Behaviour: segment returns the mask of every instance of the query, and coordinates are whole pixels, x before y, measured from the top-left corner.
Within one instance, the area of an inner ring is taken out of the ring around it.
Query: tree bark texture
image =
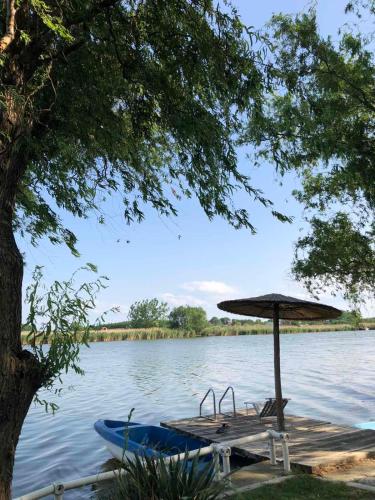
[[[9,163],[2,165],[0,187],[0,500],[9,500],[11,496],[11,486],[15,452],[24,419],[35,394],[42,384],[42,371],[38,361],[30,352],[22,349],[20,333],[22,321],[22,294],[23,260],[15,240],[12,227],[13,211],[14,187],[13,181],[17,181],[18,174],[12,171]]]

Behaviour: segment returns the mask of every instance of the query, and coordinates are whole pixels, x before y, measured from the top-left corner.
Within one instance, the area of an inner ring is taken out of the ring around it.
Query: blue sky
[[[292,189],[299,183],[292,175],[283,179],[282,186],[271,167],[267,165],[255,170],[242,153],[240,159],[240,169],[250,175],[255,186],[262,189],[269,198],[273,200],[277,209],[295,218],[294,224],[283,224],[273,219],[267,210],[244,200],[243,195],[238,195],[238,202],[245,201],[257,230],[255,237],[245,230],[236,231],[221,219],[209,221],[195,200],[182,201],[179,205],[179,217],[174,219],[162,219],[150,209],[146,210],[146,220],[141,224],[128,227],[123,220],[121,202],[115,197],[105,205],[107,226],[98,225],[95,216],[82,222],[64,214],[63,221],[78,234],[81,259],[74,258],[65,247],[52,246],[44,240],[36,249],[20,240],[20,246],[26,255],[25,286],[29,283],[31,270],[38,264],[44,265],[46,280],[65,279],[78,267],[88,261],[97,264],[100,272],[110,278],[109,287],[100,294],[97,313],[119,305],[120,311],[112,320],[119,321],[126,319],[128,306],[136,300],[155,297],[166,300],[172,307],[179,304],[201,305],[207,310],[208,315],[223,315],[216,307],[216,303],[225,299],[254,296],[274,292],[308,298],[306,291],[290,277],[290,266],[293,256],[293,245],[303,230],[302,209],[291,196]],[[233,0],[245,23],[261,28],[275,12],[293,13],[307,8],[309,3],[296,0],[263,0],[259,2],[247,0]],[[345,0],[319,0],[318,5],[319,25],[323,33],[335,34],[338,27],[346,21],[344,14]],[[322,301],[340,307],[346,307],[342,299],[322,295]],[[369,304],[362,310],[365,315],[375,314],[374,304]]]

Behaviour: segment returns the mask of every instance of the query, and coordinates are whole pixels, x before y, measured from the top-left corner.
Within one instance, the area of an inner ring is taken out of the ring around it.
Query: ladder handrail
[[[223,414],[221,411],[221,404],[227,393],[230,389],[232,392],[232,398],[233,412],[233,416],[236,417],[236,412],[235,399],[235,395],[234,390],[232,386],[228,386],[219,401],[219,414]]]
[[[216,419],[216,414],[217,416],[216,409],[216,399],[215,390],[214,392],[213,388],[209,388],[205,394],[205,395],[201,401],[200,403],[199,412],[199,417],[202,417],[202,406],[204,402],[210,393],[211,392],[212,392],[213,398],[214,416],[215,421]]]

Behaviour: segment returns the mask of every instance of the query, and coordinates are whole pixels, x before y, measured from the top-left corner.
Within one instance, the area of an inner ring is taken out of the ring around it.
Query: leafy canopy
[[[272,82],[272,92],[261,106],[252,110],[245,141],[254,141],[257,146],[256,161],[271,160],[282,174],[293,170],[300,176],[302,187],[294,194],[306,209],[306,218],[311,224],[309,234],[298,241],[293,269],[295,276],[304,282],[313,294],[326,289],[333,292],[342,291],[347,298],[358,299],[361,294],[374,293],[375,245],[375,223],[374,218],[375,196],[375,152],[374,129],[375,112],[374,85],[375,70],[373,49],[370,44],[374,33],[361,33],[349,25],[340,31],[338,43],[322,36],[317,25],[314,9],[295,17],[279,15],[273,17],[269,30],[270,41],[273,45],[269,63],[269,75]],[[368,16],[374,16],[373,2],[352,2],[346,9],[364,13]]]
[[[147,328],[159,326],[162,322],[167,320],[168,312],[168,304],[157,299],[156,297],[152,299],[146,299],[133,303],[130,307],[128,315],[128,319],[131,327],[136,328]]]
[[[311,233],[299,239],[293,269],[296,277],[304,282],[314,295],[318,295],[322,287],[326,289],[333,289],[339,285],[348,298],[359,298],[360,294],[366,292],[373,293],[375,286],[375,262],[374,233],[363,229],[361,230],[354,226],[347,213],[339,212],[330,220],[322,220],[316,216],[311,219]]]
[[[27,168],[21,178],[16,197],[17,215],[14,226],[22,235],[29,234],[33,243],[46,234],[54,244],[64,241],[74,252],[77,237],[63,225],[59,215],[60,209],[85,218],[94,210],[100,223],[106,221],[100,204],[115,193],[123,200],[125,221],[142,221],[144,205],[148,204],[164,215],[177,214],[176,204],[181,197],[196,196],[209,218],[220,215],[236,228],[244,227],[254,231],[248,211],[233,204],[233,195],[237,189],[244,189],[251,198],[269,207],[273,204],[250,184],[250,179],[238,170],[235,143],[244,123],[244,110],[261,105],[264,80],[261,52],[252,48],[256,35],[243,25],[236,11],[226,4],[224,11],[208,0],[96,0],[47,2],[18,0],[16,10],[16,28],[14,39],[1,54],[2,73],[0,95],[4,113],[10,112],[16,101],[19,134],[16,138],[5,131],[0,135],[1,148],[14,148],[21,152]],[[289,219],[271,208],[273,215],[284,221]]]
[[[179,306],[172,310],[169,316],[170,324],[172,328],[179,328],[188,331],[193,331],[197,333],[201,332],[208,324],[206,312],[202,307],[183,306]]]

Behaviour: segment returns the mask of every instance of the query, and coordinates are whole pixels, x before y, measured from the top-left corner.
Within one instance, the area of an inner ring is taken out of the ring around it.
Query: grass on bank
[[[374,500],[375,493],[350,487],[340,482],[323,481],[308,475],[303,475],[288,479],[280,483],[261,487],[247,493],[239,494],[230,498],[233,500],[322,500]]]
[[[174,339],[213,336],[230,336],[251,335],[272,334],[272,325],[267,325],[256,324],[252,325],[242,325],[208,326],[199,333],[192,331],[162,327],[131,329],[120,329],[92,330],[90,333],[89,342],[123,341],[128,340],[145,340],[168,339]],[[281,325],[280,329],[281,333],[307,333],[322,332],[345,331],[355,330],[354,325],[344,324],[317,324],[313,325]],[[27,342],[27,332],[22,332],[22,340],[25,345]],[[365,324],[370,329],[375,329],[375,324]]]

